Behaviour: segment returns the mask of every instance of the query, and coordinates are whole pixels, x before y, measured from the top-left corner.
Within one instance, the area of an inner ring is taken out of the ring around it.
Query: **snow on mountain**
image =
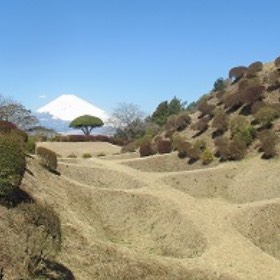
[[[47,113],[51,115],[54,119],[58,119],[64,121],[71,121],[76,118],[82,115],[90,115],[95,116],[101,119],[105,122],[109,120],[109,115],[105,111],[78,97],[74,95],[65,95],[60,96],[46,105],[37,110],[38,113]]]

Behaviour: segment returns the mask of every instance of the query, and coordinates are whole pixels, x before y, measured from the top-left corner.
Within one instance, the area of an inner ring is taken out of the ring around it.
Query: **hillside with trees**
[[[261,157],[267,159],[277,156],[279,147],[280,125],[280,57],[273,62],[265,64],[259,61],[253,63],[248,66],[237,66],[229,70],[228,78],[218,78],[215,82],[211,91],[201,97],[198,101],[186,106],[186,103],[175,97],[170,102],[166,101],[161,102],[153,113],[143,121],[158,129],[146,129],[139,138],[124,147],[122,151],[133,151],[139,147],[141,156],[147,156],[159,153],[168,153],[172,151],[177,151],[179,157],[188,159],[191,164],[199,160],[205,165],[215,160],[223,161],[230,160],[241,160],[247,155],[260,153]]]

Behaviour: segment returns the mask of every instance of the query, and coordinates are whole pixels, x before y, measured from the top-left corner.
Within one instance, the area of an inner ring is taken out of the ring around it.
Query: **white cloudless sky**
[[[258,60],[268,63],[280,55],[279,22],[279,14],[280,2],[275,0],[260,1],[246,0],[227,1],[218,0],[63,0],[0,0],[0,93],[23,103],[27,108],[35,110],[62,94],[74,94],[109,112],[120,102],[127,102],[137,104],[149,115],[161,101],[172,99],[175,96],[189,102],[197,100],[201,95],[210,91],[215,80],[220,77],[227,77],[228,70],[233,66],[246,65]]]

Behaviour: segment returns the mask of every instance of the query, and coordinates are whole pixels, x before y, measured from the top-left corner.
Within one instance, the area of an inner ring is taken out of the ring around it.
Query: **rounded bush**
[[[57,154],[51,150],[44,147],[38,147],[37,146],[36,153],[40,158],[40,163],[47,169],[51,171],[56,171],[57,167]]]
[[[277,68],[280,67],[280,56],[275,59],[274,63]]]
[[[263,63],[259,61],[258,61],[256,62],[255,62],[249,65],[248,69],[247,70],[246,76],[249,77],[255,77],[258,72],[262,71],[263,67]]]
[[[170,153],[172,151],[172,147],[171,142],[170,140],[160,140],[159,142],[158,140],[157,147],[158,153],[162,154],[166,153]]]
[[[178,157],[181,158],[185,158],[187,157],[189,152],[192,147],[192,144],[190,142],[184,141],[179,144],[177,148],[178,152]]]
[[[264,130],[259,133],[258,134],[258,138],[261,144],[261,149],[263,152],[263,158],[267,158],[266,159],[274,157],[276,154],[276,147],[277,139],[278,139],[275,133],[275,132],[270,129],[265,129],[267,130]]]
[[[211,163],[214,159],[214,155],[213,154],[210,150],[206,149],[201,153],[200,158],[200,159],[203,165],[207,165]]]
[[[214,118],[212,123],[212,127],[216,129],[220,132],[223,133],[228,130],[229,120],[228,116],[225,112],[221,111],[223,112],[219,112]]]
[[[276,109],[275,109],[271,107],[267,106],[259,109],[254,115],[255,121],[260,124],[264,127],[268,127],[267,128],[271,126],[274,119],[278,117],[278,113]]]
[[[252,104],[263,99],[264,95],[265,87],[263,86],[252,86],[254,87],[250,87],[241,92],[240,99],[243,104]]]
[[[150,142],[146,143],[141,145],[139,150],[140,154],[140,157],[145,157],[155,154],[155,151],[154,151]]]
[[[14,135],[10,134],[0,134],[0,196],[5,196],[19,187],[25,170],[26,164],[24,148],[22,140],[18,137]]]
[[[234,68],[230,69],[229,74],[229,78],[231,79],[238,80],[243,77],[246,73],[247,71],[247,67],[242,66],[238,66],[236,67],[232,67]]]

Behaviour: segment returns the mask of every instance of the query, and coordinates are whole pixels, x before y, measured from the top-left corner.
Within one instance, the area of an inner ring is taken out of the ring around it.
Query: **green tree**
[[[78,117],[71,122],[69,126],[69,127],[77,129],[81,129],[85,135],[89,135],[91,132],[93,128],[100,127],[104,125],[103,121],[99,118],[94,116],[88,115],[84,115],[79,117]]]
[[[151,119],[152,121],[160,126],[162,126],[166,123],[168,115],[169,108],[167,99],[166,101],[161,102],[157,107],[153,114],[152,113]]]

